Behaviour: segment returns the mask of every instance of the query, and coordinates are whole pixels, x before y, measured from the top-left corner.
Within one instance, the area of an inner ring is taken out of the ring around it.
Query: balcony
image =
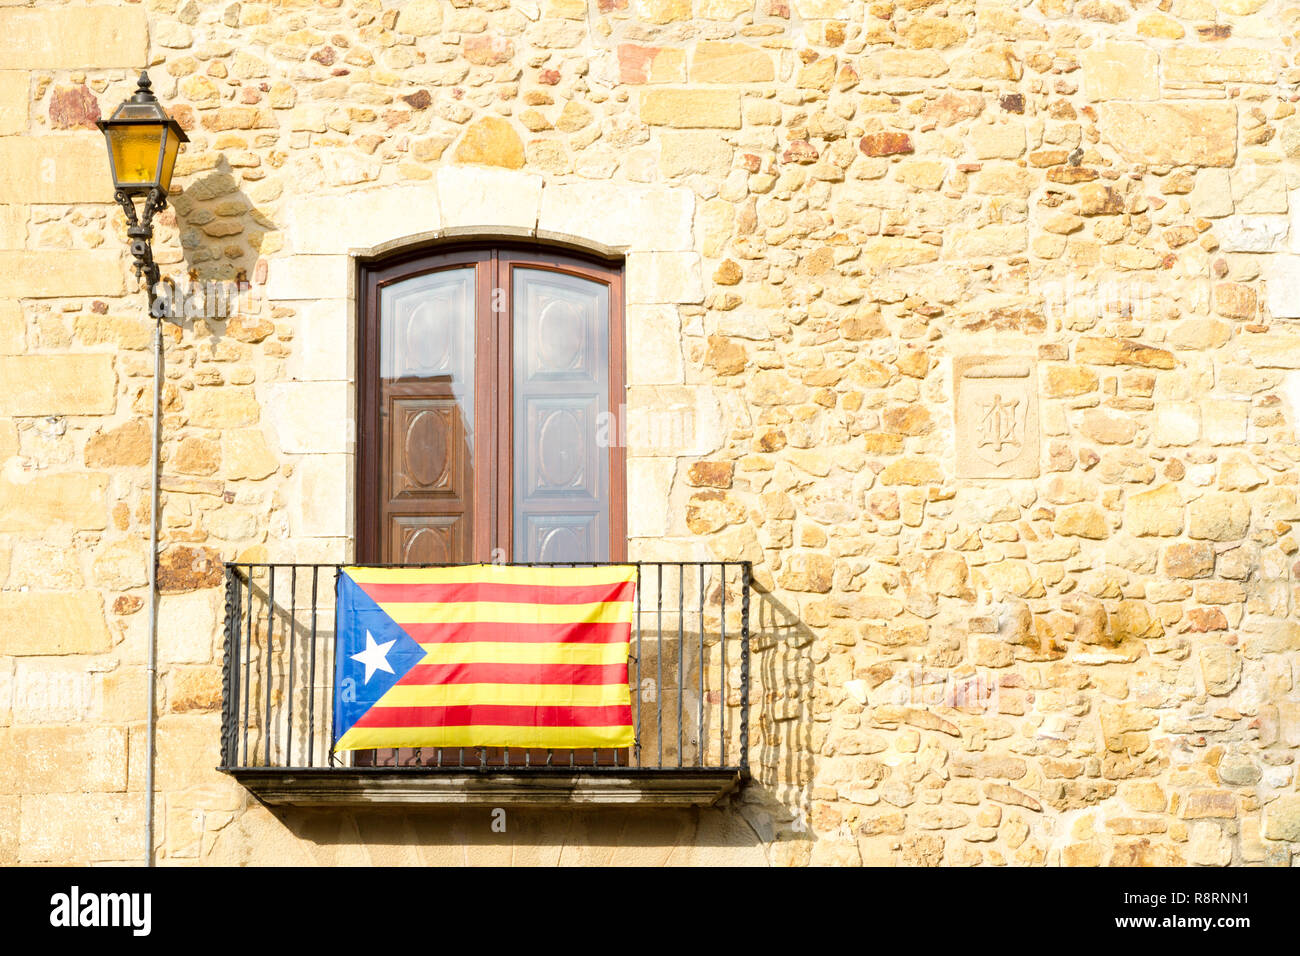
[[[308,806],[531,805],[542,806],[709,806],[741,787],[748,777],[750,612],[751,570],[748,562],[634,562],[639,572],[629,654],[629,677],[636,742],[633,748],[572,751],[459,748],[336,752],[332,749],[335,658],[335,593],[340,564],[226,564],[221,767],[269,806]]]

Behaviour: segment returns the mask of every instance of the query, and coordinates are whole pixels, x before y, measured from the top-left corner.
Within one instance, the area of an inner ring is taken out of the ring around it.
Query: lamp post
[[[149,559],[149,587],[147,684],[148,688],[146,777],[146,865],[154,866],[154,773],[156,742],[156,695],[159,504],[159,454],[161,439],[161,393],[164,371],[162,320],[168,317],[167,298],[159,289],[161,275],[152,253],[153,217],[165,207],[179,146],[189,140],[179,124],[165,112],[152,92],[147,72],[141,72],[134,95],[120,105],[110,118],[97,123],[105,136],[117,202],[126,216],[135,273],[145,281],[150,315],[155,319],[154,342],[154,405],[151,468],[151,513]],[[138,211],[136,203],[142,198],[144,204]]]

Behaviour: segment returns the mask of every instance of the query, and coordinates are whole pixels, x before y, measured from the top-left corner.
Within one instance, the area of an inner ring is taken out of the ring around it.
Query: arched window
[[[377,563],[419,563],[615,561],[626,558],[625,463],[618,440],[624,395],[623,295],[620,268],[595,259],[533,245],[472,244],[406,255],[362,266],[358,367],[357,561]]]

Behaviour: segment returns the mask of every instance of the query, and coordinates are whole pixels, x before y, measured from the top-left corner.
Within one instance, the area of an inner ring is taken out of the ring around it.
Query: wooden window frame
[[[358,335],[356,393],[357,422],[355,560],[359,563],[383,563],[384,555],[380,516],[385,451],[382,447],[380,303],[382,288],[397,282],[449,268],[475,266],[475,418],[472,561],[490,562],[494,548],[503,548],[508,560],[514,560],[512,483],[514,479],[513,414],[513,266],[562,273],[606,285],[609,297],[609,409],[613,442],[608,451],[610,562],[627,560],[626,450],[622,443],[626,395],[626,343],[622,264],[591,255],[516,240],[499,242],[475,242],[418,250],[359,264]],[[503,309],[493,313],[494,291],[499,289]]]

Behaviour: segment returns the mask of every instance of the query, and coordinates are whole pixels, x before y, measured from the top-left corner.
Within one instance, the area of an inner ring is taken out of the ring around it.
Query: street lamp
[[[161,441],[161,391],[164,372],[162,321],[168,316],[167,297],[159,293],[160,271],[152,254],[153,217],[164,207],[180,145],[189,140],[179,124],[164,111],[151,90],[151,83],[146,72],[141,72],[134,95],[120,105],[110,118],[97,123],[105,136],[117,202],[126,216],[135,274],[145,280],[150,314],[155,320],[153,447],[151,462],[151,519],[148,569],[150,594],[148,621],[147,720],[145,843],[146,865],[154,866],[154,773],[156,742],[157,586],[159,522],[159,453]],[[137,212],[136,199],[143,198],[143,207]]]
[[[105,135],[115,189],[115,201],[123,208],[128,224],[128,234],[136,274],[145,279],[151,300],[151,314],[161,319],[161,299],[153,299],[161,275],[152,255],[152,219],[164,207],[180,145],[189,139],[178,123],[165,112],[152,92],[147,72],[141,72],[135,93],[120,105],[109,119],[99,121],[97,125]],[[143,210],[137,215],[136,200],[139,196],[144,198]]]

